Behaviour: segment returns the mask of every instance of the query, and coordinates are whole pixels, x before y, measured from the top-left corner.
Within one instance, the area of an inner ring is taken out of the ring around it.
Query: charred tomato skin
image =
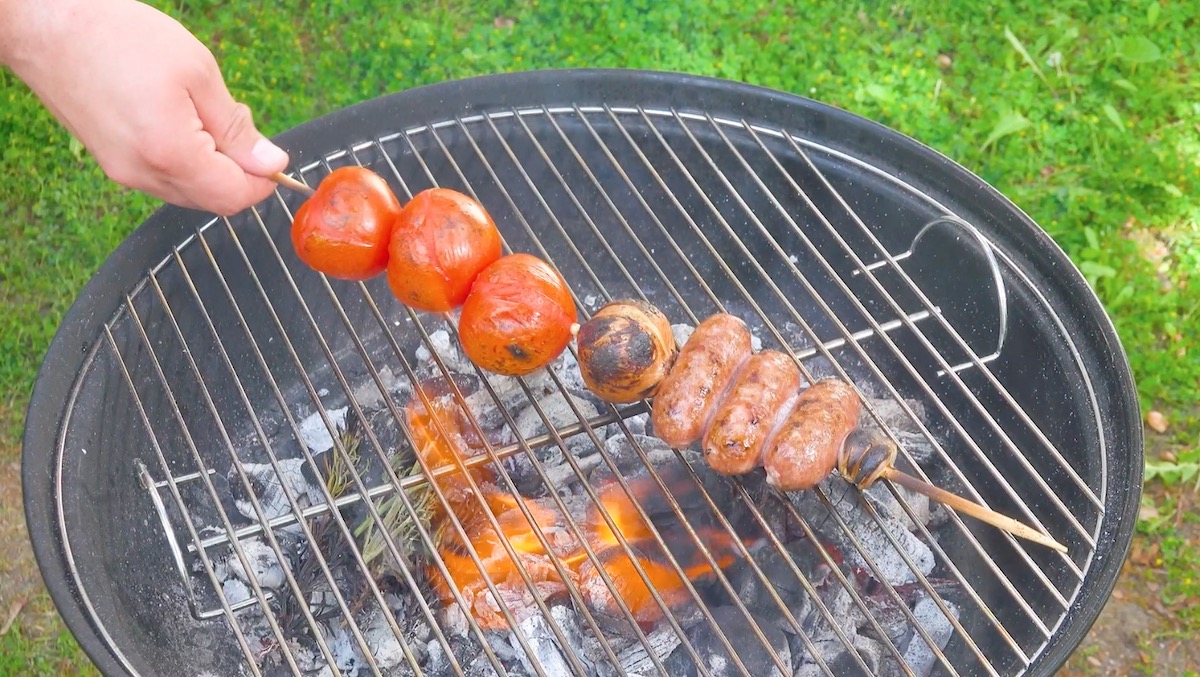
[[[502,243],[498,229],[487,211],[475,199],[451,189],[433,188],[418,193],[403,207],[391,232],[387,276],[389,287],[398,300],[415,309],[431,312],[447,312],[462,305],[479,273],[502,256]]]
[[[332,278],[355,281],[367,280],[383,272],[387,268],[392,228],[401,210],[400,203],[384,179],[366,167],[348,166],[335,169],[320,182],[313,195],[304,202],[294,215],[290,234],[294,250],[301,261],[311,268]]]
[[[459,321],[459,338],[465,354],[480,368],[497,374],[515,376],[525,375],[544,367],[561,354],[570,342],[577,314],[567,283],[555,269],[544,261],[530,254],[516,253],[498,259],[479,274],[461,309]]]

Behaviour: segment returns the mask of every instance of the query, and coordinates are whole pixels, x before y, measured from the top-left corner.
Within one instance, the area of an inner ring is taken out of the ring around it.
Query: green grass
[[[411,5],[369,1],[228,3],[210,1],[154,3],[180,19],[215,50],[234,94],[251,105],[260,127],[269,134],[359,101],[416,85],[494,72],[561,67],[622,67],[673,70],[724,77],[810,96],[889,125],[943,152],[989,181],[1041,224],[1085,272],[1113,319],[1132,363],[1143,408],[1163,410],[1193,450],[1200,427],[1184,413],[1200,398],[1200,282],[1194,274],[1200,264],[1200,131],[1195,34],[1200,28],[1200,5],[1166,2],[953,3],[812,3],[779,5],[761,0],[679,3],[638,0],[602,4],[555,0],[508,2],[439,0]],[[111,250],[155,207],[154,201],[114,186],[12,75],[0,72],[0,212],[7,221],[0,234],[0,404],[1,439],[16,440],[35,370],[68,304]]]
[[[54,637],[42,638],[27,637],[21,626],[17,624],[12,627],[7,634],[0,636],[0,675],[10,676],[25,675],[94,675],[98,673],[67,631],[61,630]]]

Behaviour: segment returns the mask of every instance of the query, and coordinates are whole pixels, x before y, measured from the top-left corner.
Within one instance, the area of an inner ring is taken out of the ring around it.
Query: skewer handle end
[[[910,490],[920,493],[957,511],[968,515],[1029,541],[1034,542],[1067,555],[1068,549],[1053,538],[1022,523],[949,492],[934,486],[894,468],[889,466],[882,476],[893,481]]]

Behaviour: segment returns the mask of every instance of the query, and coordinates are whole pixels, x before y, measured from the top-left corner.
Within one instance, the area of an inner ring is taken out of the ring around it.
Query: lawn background
[[[1143,412],[1161,412],[1167,432],[1149,432],[1148,497],[1139,536],[1158,553],[1145,567],[1170,581],[1155,592],[1182,628],[1197,629],[1200,580],[1170,575],[1200,564],[1189,495],[1200,467],[1200,429],[1196,404],[1200,379],[1200,284],[1195,277],[1199,262],[1200,88],[1195,79],[1200,4],[1184,2],[952,2],[786,3],[747,1],[582,3],[559,0],[401,3],[342,0],[330,2],[152,2],[181,21],[214,50],[234,95],[252,106],[259,127],[269,135],[356,102],[416,85],[496,72],[565,67],[648,68],[717,76],[809,96],[891,126],[946,154],[997,187],[1047,230],[1085,273],[1112,317],[1132,362]],[[0,459],[8,489],[0,494],[0,544],[12,562],[0,565],[0,630],[13,608],[19,610],[0,640],[0,674],[75,672],[84,661],[55,621],[30,565],[15,482],[24,412],[39,361],[67,307],[108,254],[158,205],[153,199],[116,187],[10,72],[0,70],[0,216]]]

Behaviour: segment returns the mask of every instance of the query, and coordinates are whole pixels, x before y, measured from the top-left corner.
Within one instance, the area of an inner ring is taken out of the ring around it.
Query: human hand
[[[0,57],[39,97],[45,106],[85,146],[112,180],[178,205],[230,216],[270,196],[275,184],[268,177],[286,167],[289,156],[257,131],[248,107],[233,100],[212,53],[176,20],[136,0],[0,0]]]

